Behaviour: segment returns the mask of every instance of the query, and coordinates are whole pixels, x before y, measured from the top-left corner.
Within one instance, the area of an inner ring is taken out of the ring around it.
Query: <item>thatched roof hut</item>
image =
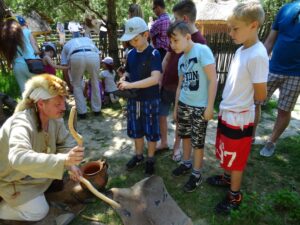
[[[43,19],[37,12],[33,11],[31,13],[25,16],[23,16],[25,19],[29,28],[32,32],[34,36],[41,35],[43,35],[51,33],[51,28],[48,22]]]
[[[204,34],[220,32],[227,32],[227,29],[226,20],[229,15],[234,7],[238,4],[236,0],[196,0],[195,2],[197,10],[196,25],[203,35]]]

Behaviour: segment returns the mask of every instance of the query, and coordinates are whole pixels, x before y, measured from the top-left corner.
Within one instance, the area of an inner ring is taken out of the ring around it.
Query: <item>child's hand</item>
[[[213,117],[213,108],[206,108],[206,109],[204,113],[204,119],[207,121],[211,120]]]
[[[131,88],[130,85],[132,83],[125,81],[120,81],[117,86],[118,88],[118,89],[122,90],[126,89],[130,89]]]
[[[177,108],[174,108],[173,114],[173,118],[176,123],[177,121]]]

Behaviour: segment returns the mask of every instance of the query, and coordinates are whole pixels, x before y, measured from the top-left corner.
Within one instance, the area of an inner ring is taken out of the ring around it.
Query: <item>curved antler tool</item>
[[[114,208],[120,208],[121,206],[120,204],[104,195],[101,193],[95,188],[92,185],[88,180],[81,176],[80,176],[79,180],[96,196],[105,202],[110,205]],[[77,133],[75,129],[74,128],[74,119],[76,112],[76,108],[74,105],[71,109],[68,122],[69,129],[71,134],[77,142],[79,146],[82,146],[83,144],[83,139],[81,135]],[[72,173],[70,170],[69,173]]]
[[[82,137],[79,133],[78,134],[74,128],[74,119],[76,112],[76,108],[74,105],[71,109],[68,122],[69,130],[71,134],[74,138],[80,147],[81,146],[83,145],[83,139]]]
[[[88,180],[83,177],[80,177],[80,182],[81,182],[96,196],[105,202],[110,205],[114,208],[121,208],[121,205],[115,201],[109,198],[100,192],[95,188],[92,185]]]

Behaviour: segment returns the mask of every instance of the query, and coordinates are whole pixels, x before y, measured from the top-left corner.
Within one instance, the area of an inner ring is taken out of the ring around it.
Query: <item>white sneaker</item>
[[[269,157],[273,155],[275,151],[275,145],[276,147],[275,143],[274,143],[270,141],[269,140],[261,150],[260,153],[261,156]]]

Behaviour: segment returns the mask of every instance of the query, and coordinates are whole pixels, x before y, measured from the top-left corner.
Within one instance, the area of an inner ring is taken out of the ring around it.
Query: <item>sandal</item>
[[[182,157],[182,155],[181,151],[178,151],[172,155],[172,160],[176,162],[180,162]]]

